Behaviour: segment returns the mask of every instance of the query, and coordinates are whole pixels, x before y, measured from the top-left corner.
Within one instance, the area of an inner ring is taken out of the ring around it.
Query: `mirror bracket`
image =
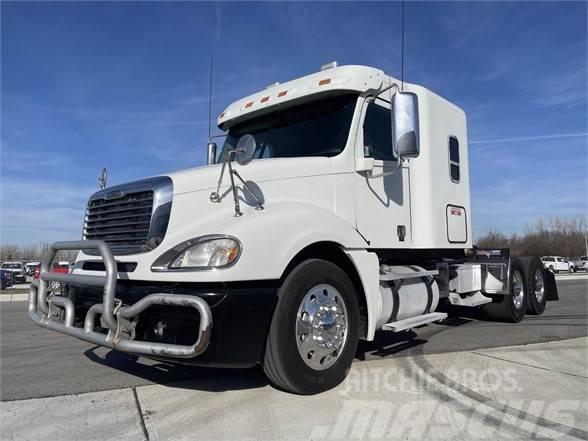
[[[357,158],[356,161],[356,171],[359,172],[370,172],[373,170],[374,166],[374,158],[367,158],[363,157],[365,158]]]
[[[220,193],[220,189],[222,182],[225,169],[227,166],[229,170],[229,175],[234,202],[235,217],[239,217],[243,214],[240,208],[238,190],[234,179],[235,175],[243,185],[243,189],[248,191],[256,202],[256,209],[261,210],[265,209],[261,201],[239,174],[233,167],[232,162],[234,161],[243,166],[249,164],[253,158],[256,146],[255,138],[251,134],[246,134],[241,137],[238,142],[236,148],[227,152],[227,157],[223,162],[219,179],[216,191],[211,193],[209,198],[211,202],[219,203],[222,199]],[[210,150],[210,142],[209,147]]]

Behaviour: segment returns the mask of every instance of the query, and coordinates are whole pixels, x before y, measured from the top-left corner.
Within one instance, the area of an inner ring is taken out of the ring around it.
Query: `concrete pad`
[[[29,295],[25,293],[21,293],[19,294],[1,294],[0,297],[0,302],[21,301],[28,301],[28,297]]]
[[[588,338],[578,338],[546,343],[538,345],[534,344],[521,346],[515,346],[490,349],[480,349],[473,352],[515,363],[527,364],[542,369],[546,369],[581,377],[588,378]]]
[[[0,438],[6,440],[105,440],[109,439],[126,440],[143,440],[143,432],[140,424],[140,420],[133,393],[131,389],[47,398],[7,402],[0,402]]]
[[[412,360],[423,375],[445,386],[446,397],[454,403],[461,402],[475,410],[475,412],[489,420],[493,419],[501,426],[516,428],[529,434],[524,438],[560,438],[557,433],[574,438],[587,439],[588,433],[588,422],[585,417],[588,413],[588,378],[554,370],[541,365],[539,356],[529,360],[521,355],[516,363],[496,358],[489,350],[484,354],[465,352],[452,354],[445,358],[434,355]],[[565,367],[567,357],[562,350],[559,367]]]
[[[150,440],[249,440],[352,439],[453,440],[588,439],[588,423],[585,416],[588,412],[588,380],[581,375],[587,338],[479,351],[413,356],[354,363],[346,381],[335,389],[317,396],[298,396],[281,392],[268,385],[263,375],[229,376],[178,383],[172,386],[150,385],[136,388],[140,409],[136,404],[132,389],[0,403],[1,439],[57,439],[68,440],[143,439],[142,415]]]
[[[266,385],[244,388],[237,377],[211,388],[210,382],[185,384],[174,387],[154,385],[138,388],[138,394],[146,417],[146,424],[152,439],[265,440],[384,438],[389,439],[526,439],[535,438],[558,439],[586,439],[588,427],[584,419],[587,408],[586,379],[465,352],[393,359],[354,364],[347,380],[336,389],[317,396],[302,397],[280,392]],[[569,345],[561,354],[578,349]]]

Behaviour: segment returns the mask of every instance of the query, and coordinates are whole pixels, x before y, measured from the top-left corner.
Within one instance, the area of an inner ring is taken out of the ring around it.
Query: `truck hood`
[[[275,158],[254,160],[246,166],[241,166],[234,162],[233,167],[245,181],[252,181],[258,183],[269,181],[324,175],[332,173],[333,167],[331,158],[321,157],[308,157],[304,158]],[[173,179],[174,195],[198,191],[216,189],[221,172],[222,164],[193,168],[165,174]],[[230,182],[228,167],[224,172],[222,187],[226,187]]]

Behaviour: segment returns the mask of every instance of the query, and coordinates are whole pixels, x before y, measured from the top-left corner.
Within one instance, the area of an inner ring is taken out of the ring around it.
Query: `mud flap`
[[[546,297],[547,301],[558,301],[559,298],[555,276],[550,270],[544,269],[544,277],[546,293]]]

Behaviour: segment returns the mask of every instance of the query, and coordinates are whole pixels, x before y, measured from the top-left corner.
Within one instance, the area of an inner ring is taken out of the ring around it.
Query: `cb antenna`
[[[403,0],[401,2],[401,89],[403,92],[404,80],[404,46],[405,24],[405,1]]]
[[[211,54],[210,59],[209,80],[209,98],[208,119],[208,137],[210,143],[211,137],[211,124],[212,98],[213,76],[213,57]]]

